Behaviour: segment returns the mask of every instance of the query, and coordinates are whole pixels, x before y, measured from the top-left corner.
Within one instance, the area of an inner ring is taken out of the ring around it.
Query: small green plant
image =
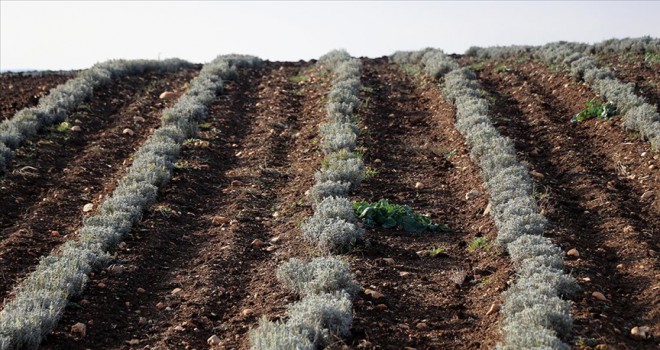
[[[385,198],[378,201],[371,203],[364,201],[353,203],[353,208],[357,217],[361,219],[367,226],[379,226],[387,228],[401,227],[404,231],[414,233],[421,233],[426,231],[435,232],[439,230],[445,232],[450,231],[444,224],[434,224],[427,215],[415,214],[410,207],[406,205],[391,204]]]
[[[366,167],[365,170],[365,179],[369,179],[378,175],[379,173],[379,171],[375,169],[370,167]]]
[[[305,81],[306,81],[310,78],[308,76],[303,74],[298,74],[300,75],[293,76],[289,78],[289,81],[296,84]]]
[[[450,158],[451,158],[456,154],[457,150],[458,149],[453,149],[449,151],[444,153],[444,156],[446,160],[450,160]]]
[[[494,69],[494,70],[496,73],[500,73],[506,71],[508,69],[506,65],[504,64],[498,64]]]
[[[440,254],[444,253],[444,252],[446,248],[443,246],[439,246],[429,250],[429,256],[434,257]]]
[[[71,128],[71,126],[68,120],[66,120],[56,126],[56,130],[60,132],[66,132],[70,130]]]
[[[604,103],[599,99],[595,98],[585,103],[585,109],[583,110],[571,119],[572,122],[580,122],[592,118],[607,119],[616,114],[616,110],[614,106],[609,102]]]
[[[478,250],[487,250],[491,247],[490,246],[486,237],[476,237],[469,243],[468,244],[467,248],[468,252],[474,252]]]
[[[644,56],[644,61],[647,63],[656,64],[660,63],[660,53],[652,52],[646,52]]]
[[[479,61],[481,62],[476,62],[470,65],[470,68],[474,71],[481,71],[485,68],[486,64],[485,61]]]
[[[485,278],[478,283],[480,285],[487,285],[491,283],[492,282],[492,278],[490,277],[486,277],[488,278]]]

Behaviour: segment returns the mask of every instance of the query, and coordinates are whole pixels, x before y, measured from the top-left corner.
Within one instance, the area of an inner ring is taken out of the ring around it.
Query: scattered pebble
[[[94,209],[94,205],[93,203],[89,203],[84,205],[82,210],[84,211],[82,212],[89,212],[93,210]]]
[[[385,264],[389,265],[393,265],[395,262],[396,261],[392,258],[383,258],[382,260]]]
[[[71,327],[71,333],[74,334],[78,334],[82,337],[85,337],[86,333],[86,328],[87,328],[86,324],[79,322],[78,322]]]
[[[474,189],[466,193],[465,198],[467,200],[471,200],[477,197],[482,194],[480,192]]]
[[[142,294],[146,292],[146,290],[140,287],[138,288],[137,289],[137,293]]]
[[[156,308],[160,310],[164,309],[167,306],[162,302],[160,302],[156,304]]]
[[[177,93],[170,91],[166,91],[162,93],[161,93],[159,97],[161,99],[168,100],[175,99],[179,97]]]
[[[364,292],[364,294],[371,297],[372,299],[377,300],[384,298],[384,295],[381,293],[377,291],[370,289],[365,289]]]
[[[403,278],[410,276],[410,272],[402,271],[404,272],[401,272],[399,273],[400,277],[405,277]]]
[[[215,216],[211,218],[211,220],[212,224],[217,226],[229,223],[229,219],[225,217],[221,216]]]
[[[254,239],[251,243],[251,245],[258,247],[260,247],[264,245],[265,244],[262,240],[258,239]]]
[[[60,237],[60,233],[57,231],[54,230],[50,231],[51,238],[52,237]]]
[[[421,322],[416,325],[416,327],[417,329],[422,330],[426,330],[428,327],[426,323],[422,322]]]
[[[147,121],[145,119],[145,118],[138,116],[136,116],[132,119],[134,119],[134,121],[139,123]]]
[[[490,307],[486,314],[486,315],[490,315],[496,313],[500,310],[501,306],[499,303],[493,303]]]
[[[180,288],[176,288],[172,290],[171,293],[172,295],[176,295],[180,293],[181,291],[182,293],[182,289]]]
[[[76,126],[71,127],[71,129],[70,130],[75,132],[79,132],[82,131],[81,127],[76,125]]]
[[[572,249],[570,249],[567,253],[568,256],[572,256],[578,258],[576,257],[580,257],[580,254],[578,250],[574,248]]]
[[[596,291],[592,293],[592,296],[597,299],[603,301],[607,301],[608,299],[600,292]]]
[[[415,187],[417,189],[422,189],[424,187],[423,183],[419,182],[416,182]]]
[[[646,326],[636,326],[631,329],[631,336],[633,339],[640,340],[645,340],[649,338],[650,338],[651,334],[650,333],[650,327]]]
[[[483,216],[488,216],[486,215],[490,214],[492,207],[491,203],[489,202],[482,215]]]
[[[271,244],[272,243],[277,243],[281,241],[281,236],[277,236],[270,239]]]
[[[241,311],[241,315],[245,316],[243,317],[248,317],[253,315],[254,313],[254,311],[253,310],[248,308],[249,309],[245,309]]]
[[[542,178],[546,177],[541,173],[533,170],[530,172],[530,176],[531,175],[538,178]]]
[[[388,306],[384,304],[379,304],[375,306],[376,309],[380,311],[384,311],[388,309]]]
[[[139,317],[138,321],[138,325],[143,326],[147,324],[148,322],[147,318],[145,317]]]
[[[214,346],[222,344],[221,343],[221,339],[216,335],[214,335],[207,339],[207,343],[211,346]]]
[[[134,338],[128,341],[126,342],[130,345],[139,345],[140,341],[137,339]]]
[[[132,136],[136,133],[134,131],[129,128],[125,128],[124,130],[123,128],[122,134],[126,134],[127,135]]]
[[[266,248],[267,253],[268,252],[271,252],[277,250],[278,248],[278,246],[273,245]]]

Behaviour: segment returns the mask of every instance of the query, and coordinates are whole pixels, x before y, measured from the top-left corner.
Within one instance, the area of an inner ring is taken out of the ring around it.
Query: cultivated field
[[[270,62],[247,56],[222,56],[202,66],[182,61],[109,61],[80,72],[4,73],[0,79],[0,349],[494,349],[657,349],[660,344],[660,268],[658,261],[660,221],[660,115],[660,45],[656,38],[611,40],[595,45],[556,43],[540,47],[472,48],[464,55],[447,56],[440,50],[401,52],[383,58],[355,58],[336,50],[312,62]],[[374,204],[382,199],[409,207],[414,214],[388,217]]]

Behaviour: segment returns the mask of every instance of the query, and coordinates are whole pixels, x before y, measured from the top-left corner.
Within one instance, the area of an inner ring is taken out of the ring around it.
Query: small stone
[[[274,211],[276,212],[273,212],[272,217],[277,218],[281,215],[280,214],[278,211]]]
[[[489,202],[482,215],[483,216],[488,216],[486,215],[490,214],[492,207],[491,203]]]
[[[399,273],[400,277],[406,278],[406,277],[410,276],[410,272],[402,271],[404,272],[401,272]]]
[[[106,288],[106,284],[102,282],[101,282],[97,284],[97,287],[102,289]]]
[[[79,132],[82,131],[81,127],[76,125],[76,126],[71,127],[71,129],[70,130],[75,132]]]
[[[229,223],[229,219],[225,218],[227,217],[219,216],[215,216],[211,218],[211,220],[212,224],[217,226]]]
[[[546,177],[541,173],[533,170],[530,173],[533,177],[542,178]]]
[[[129,128],[125,128],[124,130],[123,128],[122,134],[126,134],[127,135],[132,136],[136,133],[134,131]]]
[[[482,194],[480,192],[474,189],[466,193],[465,198],[467,200],[471,200],[477,197]]]
[[[654,195],[653,191],[648,191],[644,192],[641,196],[641,200],[645,200],[653,196]]]
[[[139,345],[140,341],[139,340],[134,338],[135,339],[132,339],[126,342],[130,345]]]
[[[243,315],[245,317],[249,317],[253,315],[254,313],[254,311],[253,310],[248,308],[241,311],[241,315]]]
[[[166,91],[162,93],[161,93],[159,97],[160,99],[169,100],[175,99],[179,97],[179,94],[176,93],[171,91]]]
[[[416,327],[417,329],[422,330],[426,330],[428,327],[426,323],[422,322],[421,322],[416,325]]]
[[[232,182],[231,180],[230,186],[233,187],[241,186],[244,184],[241,181],[237,180],[233,180]]]
[[[142,294],[143,294],[147,291],[143,288],[139,287],[138,289],[137,287],[137,293]]]
[[[254,239],[251,243],[251,245],[258,247],[260,247],[264,245],[265,244],[262,240],[258,239]]]
[[[277,250],[278,248],[278,246],[273,245],[266,248],[267,253],[268,252],[271,252]]]
[[[182,332],[186,330],[185,329],[183,326],[179,325],[177,326],[176,327],[175,325],[174,330],[178,332]]]
[[[384,298],[384,295],[381,293],[377,291],[370,289],[365,289],[364,292],[364,294],[371,297],[372,299],[377,300]]]
[[[486,315],[490,315],[495,313],[499,311],[501,306],[499,303],[493,303],[490,307],[486,314]]]
[[[167,306],[162,302],[160,302],[156,304],[156,308],[160,310],[164,309]]]
[[[429,255],[429,251],[427,250],[420,250],[422,251],[417,251],[416,254],[420,257],[424,257]]]
[[[147,324],[148,322],[146,317],[139,317],[138,321],[138,325],[143,326]]]
[[[214,346],[222,344],[221,343],[221,339],[216,335],[214,335],[207,339],[207,343],[211,346]]]
[[[578,258],[576,257],[580,257],[580,254],[577,249],[573,248],[574,249],[570,249],[567,253],[568,256],[572,256]]]
[[[52,237],[60,237],[60,233],[57,231],[54,230],[50,231],[51,238]]]
[[[120,274],[124,272],[125,268],[125,267],[121,265],[113,264],[108,269],[111,273],[116,274]]]
[[[87,328],[86,324],[79,322],[78,322],[71,327],[71,333],[74,334],[78,334],[82,337],[85,337],[86,333],[86,328]]]
[[[132,119],[134,119],[134,121],[139,123],[147,121],[145,119],[145,118],[138,116],[136,116]]]
[[[277,236],[270,239],[271,244],[272,243],[277,243],[281,241],[281,236]]]
[[[608,299],[600,292],[596,291],[592,293],[592,296],[597,299],[603,301],[607,301]]]
[[[424,187],[423,183],[419,182],[416,182],[415,187],[417,189],[422,189]]]
[[[623,232],[627,234],[633,233],[634,232],[634,228],[630,225],[628,225],[624,227]]]
[[[383,258],[382,260],[385,264],[389,265],[393,265],[395,262],[396,261],[392,258]]]
[[[93,210],[94,209],[94,205],[93,203],[89,203],[84,205],[82,210],[84,211],[82,212],[89,212]]]
[[[122,241],[122,243],[121,241],[118,245],[118,247],[121,249],[126,249],[127,247],[127,243]]]
[[[380,311],[384,311],[388,309],[388,306],[384,304],[379,304],[375,306],[376,309]]]
[[[624,265],[622,264],[618,264],[617,266],[616,264],[616,269],[620,269],[619,270],[624,268]]]
[[[176,288],[172,290],[171,293],[172,295],[176,295],[182,292],[182,289],[180,288]]]
[[[633,339],[640,340],[645,340],[649,338],[650,338],[651,334],[650,333],[650,327],[646,326],[636,326],[631,329],[631,336]]]

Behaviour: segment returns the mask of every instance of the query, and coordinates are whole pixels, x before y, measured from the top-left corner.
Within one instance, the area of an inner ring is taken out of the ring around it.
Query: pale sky
[[[335,48],[345,48],[354,56],[377,57],[390,54],[397,50],[412,50],[430,46],[442,49],[449,53],[463,53],[468,47],[517,44],[537,45],[560,40],[588,42],[592,43],[615,37],[660,36],[660,2],[536,2],[257,2],[192,2],[122,1],[90,2],[74,1],[20,2],[0,0],[0,70],[25,69],[80,69],[111,58],[159,58],[177,57],[200,63],[208,62],[219,54],[235,53],[252,54],[265,59],[292,61],[314,59]]]

